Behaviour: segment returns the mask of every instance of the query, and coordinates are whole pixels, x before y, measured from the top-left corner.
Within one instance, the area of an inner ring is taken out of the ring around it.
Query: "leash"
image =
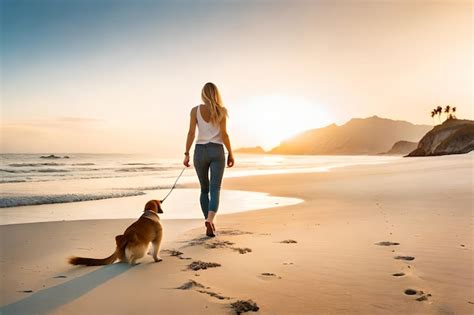
[[[164,203],[164,202],[174,189],[175,188],[178,181],[184,172],[186,168],[187,167],[184,167],[174,183],[170,190],[165,197],[161,200],[160,199],[160,203]]]

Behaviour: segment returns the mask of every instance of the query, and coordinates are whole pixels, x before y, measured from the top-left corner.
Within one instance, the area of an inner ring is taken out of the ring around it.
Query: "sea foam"
[[[146,194],[142,191],[126,191],[124,192],[117,192],[94,194],[61,194],[39,195],[26,196],[22,195],[8,196],[3,196],[0,200],[0,208],[4,208],[21,206],[36,205],[48,204],[65,203],[96,200],[115,198],[137,196]]]

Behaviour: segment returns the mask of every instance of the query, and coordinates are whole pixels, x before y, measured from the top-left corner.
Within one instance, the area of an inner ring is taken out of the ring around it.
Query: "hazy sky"
[[[1,0],[1,84],[2,152],[158,152],[164,156],[183,154],[190,108],[200,103],[200,91],[203,84],[210,80],[220,87],[223,99],[229,110],[229,132],[235,147],[261,145],[268,148],[277,144],[279,140],[305,129],[321,127],[334,122],[341,124],[353,117],[378,116],[432,125],[429,112],[434,105],[457,105],[459,117],[473,119],[473,5],[471,1],[230,1],[207,1],[33,0]]]

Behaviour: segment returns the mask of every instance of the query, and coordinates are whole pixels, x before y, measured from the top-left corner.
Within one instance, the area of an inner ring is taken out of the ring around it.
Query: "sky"
[[[280,141],[306,129],[318,128],[333,123],[342,124],[354,117],[380,116],[420,124],[434,124],[429,114],[434,106],[456,105],[459,118],[473,119],[473,5],[471,1],[413,1],[405,0],[383,1],[319,1],[199,0],[189,1],[127,0],[1,0],[0,72],[1,98],[1,152],[25,152],[155,153],[164,156],[178,156],[184,149],[191,108],[201,103],[200,94],[203,85],[210,80],[218,86],[229,112],[228,129],[234,147],[261,145],[268,149],[277,145]]]

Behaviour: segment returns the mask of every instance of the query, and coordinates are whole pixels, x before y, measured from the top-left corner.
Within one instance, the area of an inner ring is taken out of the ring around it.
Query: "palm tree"
[[[442,108],[441,106],[437,106],[436,111],[436,112],[438,115],[439,123],[440,121],[440,117],[442,113]]]
[[[455,120],[456,118],[455,114],[456,110],[456,107],[452,107],[452,116]]]
[[[444,112],[445,112],[447,116],[446,120],[451,119],[452,117],[450,113],[451,109],[450,105],[447,105],[444,110]]]
[[[435,118],[434,117],[436,114],[436,109],[433,109],[431,112],[431,118]]]

